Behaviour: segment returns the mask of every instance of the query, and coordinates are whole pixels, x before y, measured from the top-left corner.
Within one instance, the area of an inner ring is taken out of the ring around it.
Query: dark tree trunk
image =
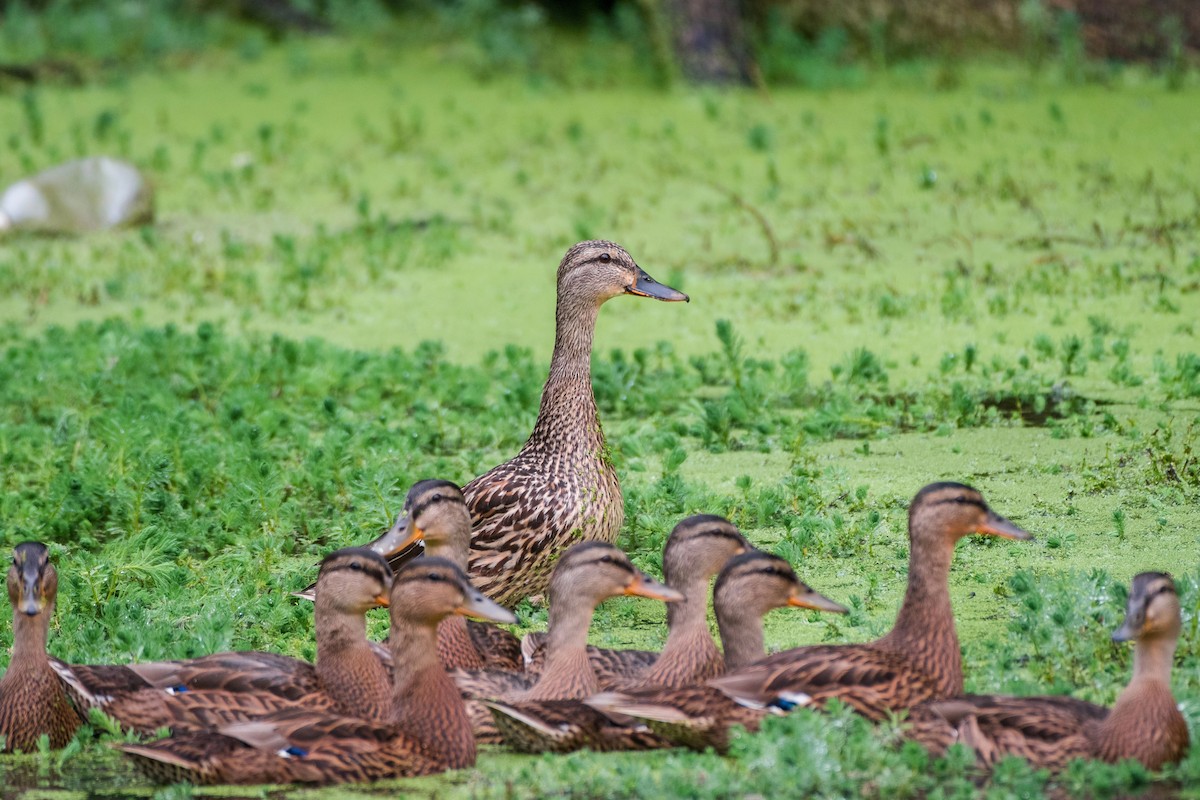
[[[745,33],[739,0],[662,0],[675,54],[684,77],[691,82],[715,84],[746,84],[751,82],[753,66]]]

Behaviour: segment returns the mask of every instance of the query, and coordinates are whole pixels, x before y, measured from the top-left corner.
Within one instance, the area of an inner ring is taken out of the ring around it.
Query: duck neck
[[[1179,759],[1186,751],[1188,742],[1187,727],[1171,692],[1170,676],[1177,639],[1174,635],[1139,640],[1135,649],[1133,675],[1130,682],[1118,697],[1111,711],[1099,724],[1096,739],[1097,750],[1100,757],[1113,762],[1127,758],[1136,758],[1152,769],[1158,769],[1162,764]]]
[[[440,663],[437,650],[437,627],[393,619],[389,640],[393,661],[393,697],[394,719],[404,732],[417,740],[431,752],[441,757],[447,768],[461,768],[473,765],[475,758],[475,743],[470,721],[459,691]]]
[[[455,539],[461,538],[461,541],[441,540],[435,545],[426,547],[425,555],[429,557],[436,557],[448,560],[467,573],[469,553],[469,532],[460,537],[451,537]]]
[[[661,653],[644,676],[648,682],[669,682],[673,676],[685,680],[693,679],[703,673],[712,674],[712,666],[721,664],[721,656],[709,631],[707,621],[708,579],[700,578],[676,587],[685,596],[682,601],[667,604],[668,636]]]
[[[940,542],[925,549],[910,547],[908,584],[905,597],[892,631],[879,641],[880,645],[902,652],[938,682],[942,697],[958,696],[963,690],[961,652],[956,632],[948,585],[949,572],[954,553],[953,545]],[[914,535],[909,542],[920,542],[920,535]]]
[[[386,670],[367,639],[365,616],[318,608],[316,612],[317,659],[316,669],[321,685],[337,706],[340,713],[349,713],[366,718],[385,719],[391,715],[391,692]]]
[[[466,669],[483,669],[487,666],[486,662],[472,638],[465,618],[458,615],[450,615],[439,624],[437,642],[441,662],[445,666]]]
[[[591,380],[591,353],[599,308],[594,302],[560,294],[556,312],[556,336],[549,376],[543,390],[538,418],[529,442],[578,436],[580,431],[597,450],[603,443]]]
[[[317,666],[318,674],[337,675],[337,671],[345,661],[371,653],[370,647],[366,637],[366,622],[365,615],[350,614],[335,609],[323,608],[318,594],[317,605],[314,612],[317,644]]]
[[[733,670],[763,658],[765,653],[763,622],[763,613],[744,604],[733,602],[717,604],[716,611],[718,626],[723,646],[725,670]]]
[[[5,677],[30,673],[45,669],[49,671],[49,663],[46,648],[50,618],[54,609],[52,605],[32,617],[15,610],[13,621],[13,645],[12,656]]]
[[[537,682],[520,699],[529,700],[573,699],[587,696],[599,690],[597,680],[587,654],[587,635],[594,607],[590,604],[556,602],[552,601],[550,609],[545,666]]]
[[[1133,672],[1130,686],[1145,682],[1157,682],[1169,687],[1171,672],[1178,638],[1172,635],[1141,639],[1135,647]]]

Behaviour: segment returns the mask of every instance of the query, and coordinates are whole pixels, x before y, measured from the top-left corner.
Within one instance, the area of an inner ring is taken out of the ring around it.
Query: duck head
[[[500,623],[511,624],[517,621],[513,613],[490,600],[471,584],[466,574],[450,560],[437,557],[426,557],[408,562],[397,573],[392,586],[390,614],[394,625],[401,620],[434,628],[443,619],[454,614]]]
[[[393,578],[392,571],[385,559],[371,549],[363,547],[352,547],[338,550],[328,555],[321,563],[316,584],[316,602],[319,607],[346,614],[355,615],[365,614],[369,609],[389,605],[389,593]]]
[[[57,592],[57,572],[50,562],[48,548],[40,542],[27,541],[19,544],[14,548],[12,564],[7,574],[7,586],[10,602],[17,613],[32,617],[53,609]]]
[[[569,249],[559,264],[557,281],[559,299],[589,298],[598,306],[608,300],[622,294],[647,297],[669,302],[689,302],[689,296],[658,282],[645,272],[625,249],[614,242],[599,240],[579,242]]]
[[[951,482],[941,482],[925,486],[917,493],[909,507],[909,524],[910,540],[927,537],[952,544],[967,535],[982,534],[1017,540],[1031,540],[1032,535],[994,512],[987,504],[978,490],[964,484]]]
[[[1181,628],[1181,607],[1174,582],[1170,574],[1158,572],[1143,572],[1134,577],[1130,594],[1128,598],[1126,617],[1122,625],[1112,635],[1113,641],[1118,642],[1156,638],[1177,638]]]
[[[730,558],[747,552],[753,547],[738,528],[724,518],[716,515],[702,514],[688,517],[677,524],[667,539],[663,556],[663,570],[667,583],[673,587],[680,588],[695,580],[706,580],[721,571]]]
[[[408,492],[403,509],[392,528],[367,546],[385,558],[390,558],[421,542],[430,555],[465,558],[469,550],[471,519],[462,492],[456,484],[442,480],[428,479],[416,482]]]

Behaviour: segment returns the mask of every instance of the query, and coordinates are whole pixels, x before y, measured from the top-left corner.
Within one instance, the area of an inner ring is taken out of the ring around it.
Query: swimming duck
[[[715,695],[718,703],[725,701],[724,695],[696,679],[688,684],[666,674],[664,684],[656,685],[647,680],[633,680],[618,692],[611,691],[580,700],[565,700],[530,702],[488,702],[505,742],[520,752],[564,752],[585,747],[599,751],[638,749],[671,746],[672,738],[659,736],[656,729],[616,710],[622,703],[632,707],[642,704],[658,705],[688,692]],[[735,669],[765,656],[763,617],[772,609],[791,606],[845,614],[846,608],[817,593],[800,581],[788,561],[756,549],[731,559],[721,571],[714,589],[714,604],[724,650],[723,665]]]
[[[535,427],[517,456],[469,482],[462,490],[473,524],[469,573],[478,588],[502,605],[512,605],[529,596],[544,593],[554,561],[571,544],[580,540],[614,541],[624,519],[623,502],[617,475],[608,457],[591,381],[591,353],[597,316],[602,303],[623,294],[669,301],[689,301],[689,296],[653,280],[620,245],[607,241],[583,241],[568,249],[558,268],[555,345]],[[394,555],[378,542],[371,544],[389,557]]]
[[[610,544],[592,541],[575,544],[564,553],[556,565],[550,583],[549,635],[545,667],[540,675],[511,671],[454,671],[453,676],[465,696],[473,700],[500,699],[520,701],[585,697],[598,691],[599,685],[585,649],[588,631],[595,607],[606,598],[621,595],[639,596],[670,602],[682,601],[683,595],[653,579],[633,566],[624,552]],[[476,702],[468,705],[477,736],[486,741],[497,740],[490,713]]]
[[[468,614],[496,622],[515,623],[512,614],[478,593],[461,569],[441,558],[422,558],[405,565],[397,574],[391,588],[389,645],[394,665],[391,721],[382,723],[293,708],[254,720],[220,725],[215,731],[183,733],[148,744],[125,745],[121,747],[147,775],[164,782],[186,781],[203,784],[315,783],[323,784],[428,774],[474,765],[475,743],[460,694],[439,661],[436,645],[438,623],[449,614]]]
[[[175,730],[194,729],[256,716],[293,706],[377,720],[390,719],[392,708],[390,658],[382,660],[379,647],[366,638],[366,613],[373,608],[387,605],[393,574],[385,559],[367,548],[346,548],[327,555],[320,566],[315,605],[317,652],[316,664],[272,653],[250,652],[221,653],[189,660],[123,665],[73,665],[55,661],[54,668],[83,717],[91,707],[98,707],[126,728],[148,735],[163,727]]]
[[[667,605],[668,636],[662,651],[624,650],[588,647],[589,659],[601,688],[636,679],[654,685],[683,685],[722,674],[724,661],[708,628],[707,613],[710,580],[733,558],[754,548],[736,526],[720,516],[703,514],[689,517],[677,524],[667,539],[663,555],[663,570],[667,585],[682,593],[684,600]],[[530,633],[521,642],[527,672],[540,673],[544,664],[546,633]]]
[[[1171,691],[1170,679],[1173,657],[1181,627],[1180,602],[1170,574],[1146,571],[1133,579],[1125,620],[1112,637],[1115,642],[1135,641],[1133,677],[1110,709],[1080,700],[1061,696],[1025,697],[974,695],[922,705],[912,710],[910,736],[939,754],[957,740],[973,748],[980,765],[991,768],[1006,755],[1018,755],[1037,767],[1060,771],[1076,757],[1114,762],[1132,757],[1153,771],[1183,759],[1189,749],[1189,732]]]
[[[46,649],[50,620],[53,614],[57,595],[57,571],[50,561],[47,547],[42,543],[26,541],[14,547],[12,563],[7,572],[8,597],[13,608],[13,651],[7,670],[0,680],[0,751],[35,751],[40,737],[46,735],[52,748],[63,748],[71,739],[80,724],[50,664]]]
[[[894,712],[930,700],[948,698],[962,693],[961,656],[949,596],[948,575],[957,540],[976,533],[1021,540],[1031,539],[1030,534],[990,510],[978,491],[961,483],[931,483],[915,495],[909,509],[910,550],[908,588],[892,631],[874,643],[806,646],[779,652],[708,682],[728,697],[724,702],[704,693],[701,703],[659,707],[656,714],[640,704],[635,715],[650,722],[666,722],[689,729],[684,745],[722,749],[728,745],[728,728],[740,724],[754,731],[765,713],[785,711],[798,705],[821,704],[834,697],[876,722]],[[625,713],[633,713],[633,708],[613,707]]]

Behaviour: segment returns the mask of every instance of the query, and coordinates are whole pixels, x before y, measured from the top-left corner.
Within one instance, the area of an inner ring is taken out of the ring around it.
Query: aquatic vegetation
[[[688,513],[718,512],[795,564],[800,577],[853,609],[846,619],[767,618],[769,644],[867,640],[889,628],[904,586],[906,502],[923,482],[947,477],[975,483],[1040,540],[1026,549],[964,542],[951,581],[971,690],[1066,691],[1107,703],[1128,673],[1128,652],[1107,640],[1130,573],[1169,566],[1179,581],[1186,619],[1175,688],[1194,730],[1200,719],[1197,541],[1200,465],[1196,458],[1198,215],[1190,116],[1196,89],[1126,70],[1100,89],[1009,66],[838,68],[845,42],[771,41],[771,67],[820,92],[663,92],[625,61],[614,79],[597,52],[636,28],[592,31],[568,78],[553,78],[564,49],[522,11],[480,2],[473,12],[504,24],[455,51],[420,42],[403,52],[375,40],[255,42],[199,58],[186,69],[130,73],[86,89],[39,84],[1,108],[0,172],[14,176],[101,149],[135,160],[155,176],[161,207],[157,225],[85,239],[13,239],[0,244],[0,539],[46,539],[63,576],[50,650],[71,660],[149,659],[240,647],[312,657],[311,613],[286,595],[310,582],[319,557],[389,524],[413,479],[437,476],[463,481],[513,454],[530,431],[552,342],[553,264],[566,244],[587,234],[619,238],[649,271],[695,299],[669,316],[629,303],[601,319],[593,368],[596,396],[627,501],[621,542],[639,566],[656,572],[665,534]],[[979,789],[962,752],[938,762],[849,716],[797,714],[737,743],[733,760],[682,752],[521,760],[487,752],[475,771],[430,782],[313,795],[328,800],[402,788],[442,796],[787,793],[802,785],[816,796],[972,796]],[[86,730],[64,752],[0,759],[0,780],[87,790],[97,765],[130,782]],[[663,611],[619,601],[601,609],[594,640],[609,647],[661,644]],[[1153,777],[1128,766],[1083,765],[1058,779],[1058,787],[1079,797],[1133,792]],[[998,795],[1045,793],[1047,777],[1012,762],[984,787]],[[1164,777],[1190,788],[1200,775],[1196,753]],[[546,624],[544,608],[518,608],[523,628]],[[496,74],[495,65],[530,56],[518,78]],[[12,641],[0,620],[0,653]]]

